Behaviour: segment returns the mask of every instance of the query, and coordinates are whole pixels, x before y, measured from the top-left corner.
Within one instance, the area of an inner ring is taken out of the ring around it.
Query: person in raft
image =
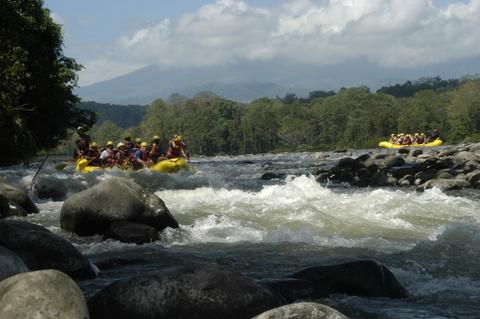
[[[160,137],[157,135],[155,135],[152,140],[151,146],[149,151],[151,160],[154,164],[165,159],[166,159],[163,154],[160,143]]]
[[[428,142],[432,142],[438,139],[442,139],[441,138],[438,128],[434,128],[432,133],[430,134],[429,134],[428,138]]]
[[[140,144],[140,148],[136,150],[134,155],[133,160],[134,169],[140,169],[146,167],[150,159],[149,153],[147,149],[148,144],[145,142],[141,142]]]
[[[166,154],[169,159],[182,157],[188,161],[189,161],[189,157],[187,153],[186,146],[183,142],[181,136],[177,135],[169,142],[169,146]]]
[[[74,159],[79,159],[77,158],[82,157],[86,156],[90,148],[91,138],[85,133],[87,130],[84,126],[79,126],[77,129],[77,133],[79,137],[79,138],[75,140],[75,150],[73,154]]]

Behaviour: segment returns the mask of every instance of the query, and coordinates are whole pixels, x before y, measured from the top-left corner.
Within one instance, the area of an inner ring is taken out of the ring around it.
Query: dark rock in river
[[[19,274],[0,282],[0,318],[8,319],[11,318],[25,319],[29,318],[42,319],[58,318],[79,319],[88,319],[88,309],[83,294],[74,281],[64,274],[55,270],[44,270]]]
[[[262,180],[280,179],[281,179],[285,178],[286,174],[280,173],[266,172],[268,173],[264,173],[260,178]]]
[[[406,148],[400,148],[398,151],[399,154],[408,154],[410,153],[410,149]]]
[[[251,319],[349,319],[345,315],[330,307],[318,303],[308,302],[299,302],[272,309],[261,314]]]
[[[414,149],[410,151],[409,156],[413,157],[417,157],[422,154],[423,154],[423,151],[419,149]]]
[[[8,199],[4,196],[0,194],[0,219],[5,218],[9,216],[10,208]]]
[[[91,319],[104,318],[126,319],[187,318],[193,319],[198,318],[233,318],[250,318],[262,312],[280,305],[279,299],[267,289],[226,267],[215,265],[199,265],[191,267],[180,267],[141,275],[115,282],[102,290],[88,301]]]
[[[11,276],[15,275],[19,273],[28,272],[29,270],[28,268],[20,257],[10,250],[0,245],[0,281],[1,281]],[[1,300],[1,295],[0,298]]]
[[[0,194],[4,197],[9,201],[10,209],[8,215],[10,216],[14,215],[25,216],[28,214],[38,213],[39,211],[37,207],[29,197],[26,191],[19,188],[9,183],[7,179],[0,177]]]
[[[104,234],[103,239],[114,239],[118,240],[122,242],[139,244],[148,243],[154,241],[159,240],[159,234],[158,230],[153,227],[143,224],[136,223],[127,221],[114,221],[110,226]]]
[[[96,234],[103,234],[108,228],[112,222],[123,220],[149,225],[161,231],[167,227],[178,228],[178,223],[160,198],[154,194],[145,190],[135,183],[129,180],[122,178],[110,178],[89,189],[73,195],[68,198],[64,203],[61,210],[60,220],[62,229],[74,232],[81,236],[86,236]]]
[[[316,291],[314,283],[310,281],[300,279],[288,278],[280,278],[282,279],[266,280],[259,282],[266,287],[271,291],[275,293],[282,299],[283,303],[288,303],[293,302],[297,300],[308,299],[316,295]]]
[[[9,249],[19,256],[24,262],[30,270],[51,269],[56,269],[66,273],[75,278],[92,278],[96,276],[91,264],[70,242],[52,233],[43,227],[23,221],[9,220],[2,220],[0,223],[0,244]]]
[[[402,166],[405,162],[404,158],[400,156],[389,156],[383,160],[382,165],[385,168],[389,168],[397,166]]]
[[[39,199],[51,199],[55,201],[59,201],[65,199],[67,192],[67,187],[64,180],[60,179],[50,176],[46,176],[40,178],[35,184],[35,191]]]
[[[407,291],[399,282],[393,274],[387,267],[372,260],[361,260],[335,265],[311,267],[298,272],[288,277],[314,282],[316,291],[312,298],[319,297],[324,297],[334,293],[343,293],[353,295],[376,297],[403,298],[407,296]]]

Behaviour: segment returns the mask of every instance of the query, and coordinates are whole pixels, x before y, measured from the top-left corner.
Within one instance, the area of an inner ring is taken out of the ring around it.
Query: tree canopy
[[[94,122],[96,117],[91,111],[77,109],[74,105],[80,100],[71,92],[78,82],[76,73],[81,67],[74,59],[63,56],[61,27],[53,21],[48,10],[44,8],[42,0],[0,0],[2,16],[0,24],[0,126],[3,130],[0,136],[0,147],[6,156],[0,157],[0,165],[7,165],[31,158],[40,150],[55,147],[68,135],[68,130],[79,125],[91,126]]]

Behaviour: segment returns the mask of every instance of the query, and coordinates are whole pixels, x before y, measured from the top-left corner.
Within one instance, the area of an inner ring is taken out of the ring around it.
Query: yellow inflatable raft
[[[181,170],[188,170],[189,166],[183,158],[175,158],[171,159],[164,160],[152,165],[148,169],[161,173],[175,173]],[[96,166],[90,166],[88,159],[82,158],[76,161],[75,167],[77,172],[84,173],[89,173],[94,171],[103,170],[104,168]]]
[[[417,144],[405,145],[393,144],[387,141],[382,141],[379,143],[379,147],[382,148],[394,148],[413,147],[430,147],[441,146],[443,143],[443,141],[439,139],[436,139],[435,141],[425,144]]]

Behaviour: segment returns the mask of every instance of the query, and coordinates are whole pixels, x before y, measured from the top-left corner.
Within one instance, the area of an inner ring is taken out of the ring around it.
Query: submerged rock
[[[421,191],[422,190],[433,188],[437,188],[441,190],[447,191],[448,190],[456,190],[468,187],[470,187],[470,183],[469,182],[462,179],[432,179],[419,186]]]
[[[66,273],[75,278],[92,278],[96,276],[91,264],[70,242],[58,236],[53,234],[45,228],[41,226],[22,221],[10,220],[0,220],[0,244],[12,251],[20,257],[30,270],[51,269],[56,269]]]
[[[81,236],[86,236],[96,234],[103,234],[110,226],[111,222],[124,220],[149,225],[161,231],[167,227],[178,228],[178,223],[160,198],[154,194],[145,190],[137,184],[125,178],[112,178],[104,181],[91,188],[71,196],[64,202],[61,210],[60,221],[62,229],[74,232]]]
[[[114,239],[118,240],[122,242],[139,244],[148,243],[154,241],[159,240],[159,234],[158,230],[153,227],[147,225],[125,221],[117,221],[112,223],[105,233],[102,239]]]
[[[376,297],[402,298],[407,297],[407,291],[400,283],[393,274],[387,267],[372,260],[361,260],[336,265],[320,266],[307,268],[288,277],[310,281],[315,284],[315,295],[311,298],[320,297],[324,297],[334,293],[343,293],[353,295]]]
[[[61,318],[76,319],[87,319],[89,316],[88,311],[84,297],[81,291],[72,279],[60,272],[55,270],[44,270],[19,274],[0,282],[0,318],[6,318],[26,319],[30,318],[41,319]]]
[[[280,305],[279,299],[264,287],[224,266],[212,265],[198,265],[193,267],[180,267],[141,275],[115,282],[103,289],[88,301],[91,319],[104,318],[128,319],[183,318],[214,318],[249,318],[269,309]]]
[[[0,219],[5,218],[9,216],[10,208],[8,199],[4,196],[0,194]]]
[[[318,303],[310,302],[301,302],[287,305],[272,309],[261,314],[251,319],[349,319],[347,317],[338,311],[330,307]]]
[[[7,216],[15,216],[13,215],[21,216],[25,216],[29,214],[34,214],[39,212],[37,207],[30,198],[25,190],[23,190],[11,184],[6,178],[0,177],[0,194],[9,201],[10,208]]]
[[[42,176],[35,184],[35,191],[39,199],[51,199],[57,201],[64,200],[67,193],[67,187],[64,180],[60,179],[50,176]]]

